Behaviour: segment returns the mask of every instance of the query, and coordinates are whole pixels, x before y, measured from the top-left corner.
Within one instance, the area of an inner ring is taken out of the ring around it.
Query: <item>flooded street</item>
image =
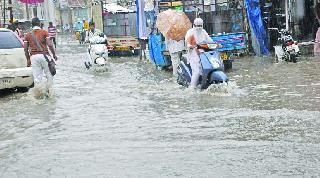
[[[57,74],[54,80],[54,97],[42,100],[33,99],[29,93],[11,93],[0,97],[0,177],[130,177],[259,177],[320,177],[320,60],[315,58],[303,59],[296,64],[283,62],[275,65],[270,58],[245,57],[232,63],[234,70],[228,73],[231,80],[229,86],[212,87],[205,91],[191,91],[180,86],[172,80],[170,72],[158,70],[150,61],[140,61],[138,57],[113,57],[110,61],[110,71],[101,73],[86,70],[83,64],[86,48],[75,43],[60,43],[61,47],[58,51]]]

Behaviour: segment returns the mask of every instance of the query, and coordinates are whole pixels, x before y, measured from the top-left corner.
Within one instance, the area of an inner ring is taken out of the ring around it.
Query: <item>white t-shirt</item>
[[[90,29],[86,32],[85,41],[89,41],[90,39],[91,38],[95,36],[98,36],[102,33],[101,30],[97,29],[94,30],[94,34]]]
[[[172,54],[173,53],[179,52],[185,49],[184,40],[176,41],[177,40],[167,39],[166,38],[166,42],[165,40],[167,50]]]

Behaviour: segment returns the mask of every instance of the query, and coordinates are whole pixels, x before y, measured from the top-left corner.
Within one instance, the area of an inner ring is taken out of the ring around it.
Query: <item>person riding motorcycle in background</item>
[[[196,88],[199,78],[200,77],[202,68],[200,63],[199,50],[201,50],[202,49],[197,49],[197,45],[205,43],[212,43],[213,41],[208,34],[203,28],[203,20],[200,18],[196,18],[193,24],[193,28],[189,30],[188,31],[185,37],[186,42],[186,46],[188,49],[188,61],[190,64],[192,70],[192,74],[190,86],[192,89]]]
[[[81,39],[81,34],[83,31],[83,24],[81,20],[79,19],[78,19],[74,26],[75,33],[77,40],[79,40],[80,43],[84,42],[83,41],[83,39]]]

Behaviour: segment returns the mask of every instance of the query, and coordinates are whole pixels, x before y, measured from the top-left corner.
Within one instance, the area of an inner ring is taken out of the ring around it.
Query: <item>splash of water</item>
[[[229,95],[227,96],[231,95],[234,90],[238,88],[237,84],[235,83],[237,82],[229,81],[231,82],[226,82],[219,84],[214,84],[210,85],[207,89],[203,91],[204,94],[213,95]]]
[[[54,94],[54,92],[52,86],[53,85],[48,85],[46,80],[44,80],[39,83],[35,84],[35,86],[29,90],[28,94],[31,98],[41,100],[51,98],[53,98]]]
[[[110,71],[107,69],[111,66],[109,65],[105,65],[107,66],[93,66],[92,69],[94,73],[99,73],[97,74],[101,73],[104,73]]]

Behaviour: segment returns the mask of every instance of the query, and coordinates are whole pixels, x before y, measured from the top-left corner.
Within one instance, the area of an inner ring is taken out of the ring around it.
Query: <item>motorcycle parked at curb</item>
[[[216,50],[219,46],[219,44],[211,43],[213,44],[203,44],[197,45],[197,49],[202,49],[199,54],[201,66],[202,66],[202,73],[197,84],[201,86],[201,89],[207,89],[210,85],[215,84],[223,83],[224,82],[228,82],[229,80],[228,76],[225,74],[225,70],[223,62],[220,58],[220,53]],[[187,55],[188,54],[185,54],[181,55],[180,60],[177,71],[178,73],[177,83],[180,85],[187,87],[189,86],[191,81],[192,71],[190,64],[188,64]]]
[[[298,46],[298,42],[293,40],[293,39],[289,31],[285,29],[281,29],[280,32],[278,28],[269,28],[269,30],[274,30],[278,32],[279,36],[277,43],[274,47],[275,51],[275,56],[276,62],[278,62],[282,60],[295,63],[297,62],[297,57],[301,56],[300,55],[300,51]]]

